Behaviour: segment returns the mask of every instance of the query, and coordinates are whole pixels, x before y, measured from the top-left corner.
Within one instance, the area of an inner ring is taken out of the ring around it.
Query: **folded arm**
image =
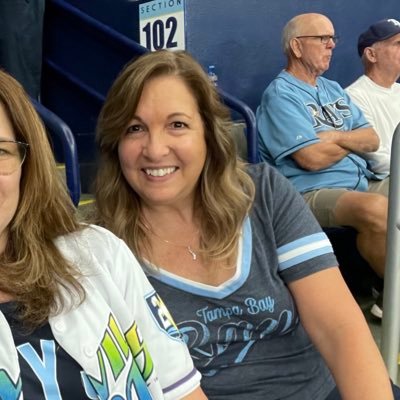
[[[320,132],[318,135],[322,142],[332,143],[336,144],[345,149],[351,152],[360,154],[368,152],[372,152],[376,151],[379,147],[380,140],[374,129],[371,127],[366,128],[360,128],[355,130],[349,131],[334,131]]]
[[[321,142],[303,148],[292,154],[292,157],[300,167],[306,170],[315,171],[327,168],[345,157],[350,153],[355,153],[359,154],[376,151],[379,146],[379,138],[373,128],[362,128],[347,132],[334,130],[321,132],[317,135]]]

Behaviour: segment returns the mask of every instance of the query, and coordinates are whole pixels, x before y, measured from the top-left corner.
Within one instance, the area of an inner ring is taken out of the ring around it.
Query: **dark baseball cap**
[[[388,39],[393,36],[400,33],[400,22],[395,19],[385,19],[379,21],[372,25],[363,33],[359,36],[358,43],[358,53],[360,57],[362,56],[365,48],[370,46],[377,42],[382,41]]]

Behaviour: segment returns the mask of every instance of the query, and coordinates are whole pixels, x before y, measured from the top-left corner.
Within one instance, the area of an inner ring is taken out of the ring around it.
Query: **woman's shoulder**
[[[110,231],[100,226],[89,224],[82,224],[80,229],[74,232],[59,237],[55,239],[56,246],[64,257],[74,264],[78,265],[82,265],[82,260],[89,260],[95,258],[103,263],[112,258],[117,253],[123,242]]]
[[[251,177],[257,187],[261,185],[273,186],[283,181],[286,182],[287,180],[278,170],[266,162],[261,162],[254,164],[249,164],[247,167],[247,172]]]
[[[257,209],[260,214],[271,213],[278,211],[282,211],[282,209],[291,209],[293,205],[292,202],[297,203],[299,208],[303,207],[303,200],[290,181],[275,168],[267,163],[263,162],[262,163],[250,165],[248,167],[248,172],[254,182],[255,188],[255,194],[253,206],[253,210]]]
[[[103,227],[96,225],[92,224],[88,224],[82,223],[79,230],[59,237],[56,239],[56,243],[64,243],[68,244],[75,245],[81,241],[84,241],[91,245],[98,246],[108,243],[119,243],[120,239],[114,234],[110,231]]]
[[[269,174],[272,167],[267,163],[265,162],[258,162],[260,163],[252,164],[248,164],[247,167],[247,172],[252,178],[254,180],[258,179],[266,174]]]

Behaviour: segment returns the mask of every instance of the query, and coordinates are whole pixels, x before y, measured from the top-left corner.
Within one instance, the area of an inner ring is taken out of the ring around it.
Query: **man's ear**
[[[366,47],[364,51],[364,57],[366,57],[368,61],[372,63],[376,63],[377,61],[376,52],[374,48],[372,47]]]
[[[292,53],[296,58],[300,58],[302,54],[301,47],[302,46],[300,40],[296,38],[292,38],[289,43],[290,44],[290,48],[292,52]]]

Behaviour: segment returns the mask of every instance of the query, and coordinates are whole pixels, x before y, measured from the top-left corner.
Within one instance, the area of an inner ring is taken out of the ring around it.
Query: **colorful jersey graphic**
[[[96,354],[100,380],[85,373],[77,362],[70,357],[57,343],[51,331],[49,324],[39,328],[29,335],[19,334],[19,330],[13,329],[14,337],[17,347],[22,374],[15,384],[5,369],[0,372],[0,400],[16,400],[20,398],[23,390],[25,399],[42,398],[48,400],[60,400],[64,398],[85,398],[105,400],[116,399],[114,390],[114,395],[110,397],[110,387],[121,386],[120,399],[133,400],[152,400],[146,382],[154,378],[154,365],[136,323],[124,334],[118,326],[114,316],[110,314],[109,321]]]
[[[83,272],[82,284],[86,295],[83,302],[49,318],[49,323],[28,335],[18,333],[15,317],[15,303],[0,304],[0,400],[74,399],[125,400],[172,400],[184,397],[199,385],[200,375],[193,365],[192,360],[172,318],[161,299],[150,284],[137,261],[124,242],[102,228],[88,225],[83,231],[57,239],[56,244],[64,257]],[[68,305],[70,300],[68,292],[61,291]],[[11,309],[8,313],[7,304]]]
[[[97,352],[101,380],[97,379],[82,372],[82,377],[86,391],[91,399],[97,399],[106,400],[110,398],[109,383],[111,380],[114,386],[121,380],[121,387],[125,388],[125,392],[121,394],[121,399],[134,400],[134,399],[147,400],[151,400],[152,398],[147,388],[146,381],[150,379],[153,371],[153,363],[137,327],[136,322],[128,331],[125,336],[118,327],[114,317],[110,315],[109,323]]]

